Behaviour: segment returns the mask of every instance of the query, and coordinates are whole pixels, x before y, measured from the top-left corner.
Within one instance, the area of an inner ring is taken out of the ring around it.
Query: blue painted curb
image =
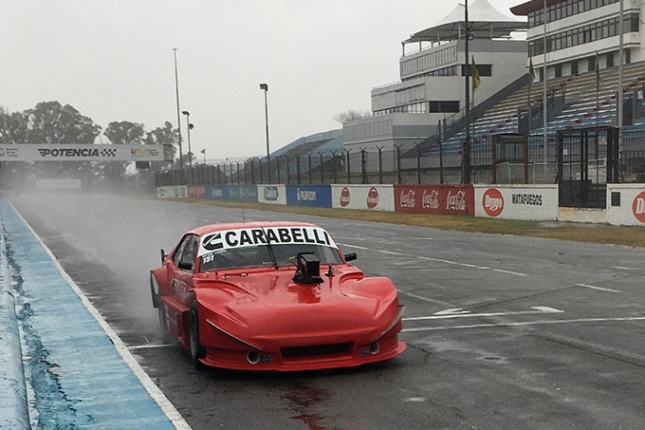
[[[0,215],[6,237],[6,257],[4,261],[11,271],[13,296],[18,309],[13,321],[21,330],[25,361],[19,363],[24,369],[23,387],[28,386],[33,397],[29,402],[29,409],[22,403],[20,408],[14,405],[15,425],[7,428],[29,428],[29,417],[23,427],[25,409],[37,428],[112,429],[152,428],[157,429],[190,429],[188,425],[142,369],[122,342],[78,288],[65,273],[49,251],[14,209],[8,201],[0,198]]]

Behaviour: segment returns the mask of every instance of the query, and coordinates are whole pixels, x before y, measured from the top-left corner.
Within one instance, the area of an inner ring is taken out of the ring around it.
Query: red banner
[[[474,202],[474,190],[472,185],[394,185],[395,208],[395,212],[418,213],[452,215],[469,215],[474,216],[475,211]]]
[[[188,194],[188,198],[202,199],[206,199],[205,186],[187,186],[188,190],[187,192]]]

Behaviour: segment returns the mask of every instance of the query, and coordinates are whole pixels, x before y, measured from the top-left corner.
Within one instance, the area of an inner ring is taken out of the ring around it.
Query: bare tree
[[[364,110],[357,110],[352,109],[345,111],[335,115],[333,119],[338,122],[343,123],[354,120],[365,118],[371,116],[371,112]]]

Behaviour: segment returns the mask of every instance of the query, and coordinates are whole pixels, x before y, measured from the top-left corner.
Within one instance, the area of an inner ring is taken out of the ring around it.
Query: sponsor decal
[[[504,199],[500,191],[496,189],[492,188],[485,191],[482,200],[482,205],[486,214],[492,217],[495,217],[501,214],[504,208]]]
[[[4,158],[5,157],[10,158],[14,158],[18,157],[18,149],[15,147],[4,147],[0,148],[0,158]]]
[[[422,200],[422,207],[425,209],[439,209],[439,191],[433,189],[433,190],[429,191],[425,190],[423,191]]]
[[[38,152],[42,158],[70,157],[73,158],[100,157],[116,157],[117,148],[100,149],[86,148],[51,148],[37,148]]]
[[[279,192],[277,187],[273,186],[267,186],[269,187],[264,187],[263,194],[265,200],[270,201],[277,201],[279,196]]]
[[[379,195],[378,191],[375,187],[371,187],[371,189],[369,190],[366,203],[368,208],[371,209],[375,208],[378,205],[379,201]]]
[[[241,229],[218,232],[206,235],[202,238],[199,253],[199,257],[209,253],[228,249],[271,244],[311,244],[337,248],[336,244],[328,233],[324,230],[320,228],[310,227],[299,227],[259,228]]]
[[[466,202],[465,198],[467,193],[461,189],[454,194],[449,190],[446,201],[446,209],[456,211],[464,211],[466,208]]]
[[[638,194],[635,198],[632,204],[632,211],[636,219],[640,222],[645,224],[645,191]]]
[[[134,158],[139,157],[151,157],[149,156],[155,157],[159,155],[160,153],[157,149],[145,148],[132,148],[130,152],[131,154]]]
[[[415,191],[413,190],[408,190],[407,193],[402,190],[400,196],[400,206],[404,208],[413,208],[416,206]]]
[[[299,201],[310,201],[315,202],[317,199],[316,191],[314,190],[302,190],[299,188],[296,189],[297,199]]]
[[[525,205],[529,205],[542,206],[542,195],[538,194],[512,194],[512,204]]]
[[[340,199],[340,203],[341,207],[345,207],[349,204],[351,199],[350,196],[350,192],[349,188],[345,187],[344,187],[341,192]]]

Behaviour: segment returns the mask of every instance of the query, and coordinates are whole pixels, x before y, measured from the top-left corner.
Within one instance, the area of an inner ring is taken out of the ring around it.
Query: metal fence
[[[396,146],[389,150],[380,149],[373,151],[352,149],[315,151],[305,155],[295,156],[284,155],[270,159],[257,157],[242,161],[195,165],[191,168],[179,169],[155,173],[155,186],[182,185],[242,185],[275,183],[290,184],[462,184],[462,154],[459,148],[442,147],[438,143],[428,149],[417,144]],[[526,157],[521,160],[505,157],[495,157],[493,149],[495,136],[485,135],[473,135],[470,147],[472,183],[556,183],[558,160],[558,134],[554,132],[548,134],[546,139],[541,135],[534,134],[526,137]],[[618,157],[619,163],[619,182],[645,182],[645,129],[624,129]]]

